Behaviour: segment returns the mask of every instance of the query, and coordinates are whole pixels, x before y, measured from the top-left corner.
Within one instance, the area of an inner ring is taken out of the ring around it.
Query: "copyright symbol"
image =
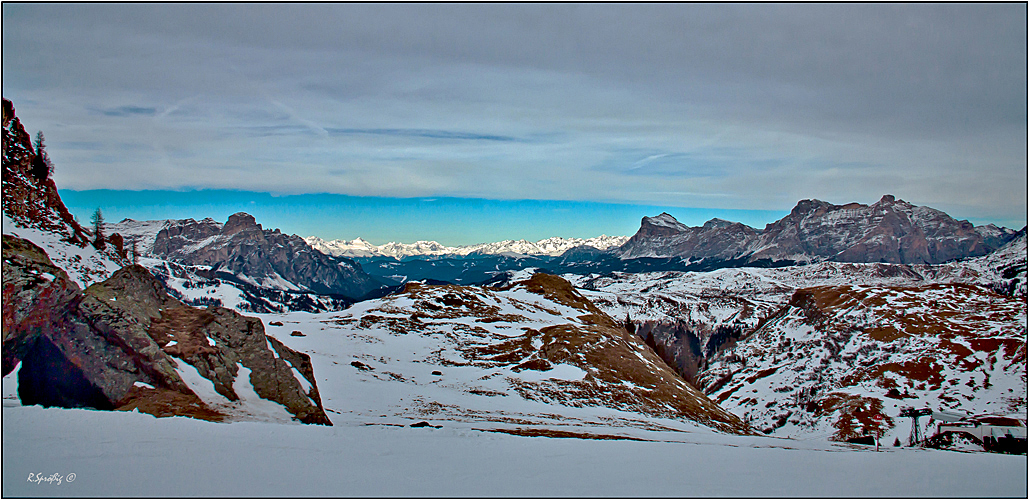
[[[76,478],[76,474],[74,473],[69,473],[66,479],[69,483],[74,481]]]

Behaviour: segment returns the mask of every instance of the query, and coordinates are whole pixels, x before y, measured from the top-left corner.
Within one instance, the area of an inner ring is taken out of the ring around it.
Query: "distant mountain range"
[[[512,254],[542,256],[558,256],[573,248],[587,246],[600,250],[606,250],[623,245],[630,237],[600,235],[602,236],[587,239],[554,237],[532,242],[525,240],[506,240],[498,242],[452,247],[445,246],[435,241],[418,241],[412,244],[392,242],[376,246],[363,239],[327,241],[315,236],[304,238],[312,247],[329,255],[349,257],[391,257],[397,259],[418,256],[455,256]]]
[[[559,257],[574,249],[577,256],[607,253],[623,260],[646,258],[675,258],[690,261],[726,262],[729,267],[763,262],[806,263],[823,261],[934,264],[985,255],[1001,247],[1013,238],[1017,231],[990,225],[976,227],[968,221],[957,221],[942,211],[915,205],[885,194],[877,203],[870,205],[855,203],[836,205],[818,200],[803,200],[785,217],[760,229],[716,218],[699,227],[687,227],[666,212],[654,217],[643,217],[639,231],[632,237],[604,235],[588,239],[554,237],[535,242],[511,240],[450,248],[434,241],[420,241],[410,244],[392,242],[376,246],[362,239],[326,241],[315,236],[304,238],[309,245],[329,255],[372,260],[386,256],[398,260],[425,257],[474,257],[491,255]]]
[[[836,205],[818,200],[801,200],[789,215],[760,230],[738,223],[714,218],[698,228],[686,226],[667,213],[642,219],[639,231],[631,237],[606,235],[588,239],[555,237],[537,241],[511,240],[450,248],[435,241],[373,245],[364,239],[327,241],[317,237],[302,238],[264,229],[246,213],[233,214],[224,225],[211,219],[198,220],[135,221],[128,219],[107,228],[136,244],[145,255],[190,266],[209,266],[201,274],[266,289],[337,296],[351,300],[383,295],[393,287],[409,281],[445,282],[464,285],[497,282],[507,273],[532,268],[556,274],[601,274],[613,272],[702,271],[738,267],[778,267],[819,262],[850,262],[912,264],[937,264],[987,255],[1011,241],[1018,232],[992,225],[976,226],[966,221],[957,221],[942,211],[914,205],[886,194],[877,203]]]

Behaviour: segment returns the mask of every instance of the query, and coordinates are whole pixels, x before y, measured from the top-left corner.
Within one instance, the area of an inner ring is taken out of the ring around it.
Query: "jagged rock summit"
[[[242,212],[229,216],[224,225],[209,218],[198,221],[192,219],[142,222],[127,220],[111,225],[112,229],[139,243],[141,251],[150,256],[190,266],[207,266],[221,278],[270,289],[342,296],[353,300],[382,295],[385,285],[363,271],[360,265],[348,258],[327,255],[314,249],[301,237],[263,228],[252,215]]]
[[[653,217],[644,217],[639,231],[615,252],[623,259],[646,257],[680,257],[686,259],[738,260],[748,264],[758,261],[797,263],[827,261],[850,262],[878,262],[908,264],[935,264],[989,254],[1015,237],[1015,231],[990,225],[977,228],[967,221],[957,221],[942,211],[915,205],[886,194],[872,206],[855,203],[836,205],[818,200],[801,200],[788,215],[760,230],[738,223],[714,219],[699,227],[687,227],[666,213]]]

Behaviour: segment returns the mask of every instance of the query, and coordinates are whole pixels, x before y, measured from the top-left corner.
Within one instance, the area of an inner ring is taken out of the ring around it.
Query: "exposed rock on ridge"
[[[345,404],[361,409],[363,398],[377,406],[379,394],[391,394],[399,411],[388,416],[439,420],[463,420],[510,430],[512,424],[529,433],[556,422],[564,429],[579,426],[628,427],[651,426],[650,417],[669,419],[688,425],[697,424],[728,433],[749,433],[742,421],[719,407],[667,367],[640,339],[607,315],[560,277],[538,273],[499,288],[408,283],[402,293],[361,303],[324,319],[304,337],[287,337],[292,346],[322,345],[329,340],[354,361],[344,371],[355,378],[346,385],[354,394]],[[326,356],[319,352],[316,356],[336,367],[337,354]],[[342,404],[338,391],[327,405]],[[367,418],[374,419],[387,412],[374,411]],[[429,392],[422,388],[428,379],[434,388]],[[277,331],[290,331],[291,326],[279,326]]]
[[[616,251],[623,259],[643,257],[663,257],[680,256],[690,258],[712,258],[722,260],[736,259],[747,252],[748,244],[754,240],[758,234],[756,230],[740,223],[733,223],[719,219],[713,219],[700,227],[688,227],[680,223],[666,212],[656,217],[643,217],[640,230]]]

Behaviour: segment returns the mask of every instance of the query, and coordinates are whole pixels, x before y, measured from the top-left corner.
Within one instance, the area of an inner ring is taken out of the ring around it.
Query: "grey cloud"
[[[116,117],[137,116],[154,116],[157,112],[156,108],[151,107],[131,106],[119,106],[121,107],[95,110],[99,113],[108,116]]]
[[[225,165],[226,175],[210,181],[252,189],[289,185],[294,191],[336,189],[355,194],[463,195],[647,201],[659,191],[672,204],[711,203],[690,193],[722,192],[725,206],[780,209],[803,197],[872,200],[889,191],[914,202],[947,199],[985,212],[1026,205],[1026,4],[15,4],[3,4],[4,92],[49,137],[56,158],[63,143],[97,142],[96,129],[120,141],[136,140],[152,150],[152,156],[118,160],[153,165],[148,176],[119,177],[172,186],[200,165]],[[401,191],[376,166],[392,172],[410,172],[413,180]],[[176,164],[176,141],[190,145],[191,163]],[[75,167],[103,172],[103,165],[83,161]],[[353,176],[326,181],[334,169]],[[68,149],[67,160],[87,158]],[[96,116],[79,116],[88,105]],[[280,171],[303,172],[285,179]],[[55,126],[82,122],[91,127]],[[93,171],[76,179],[97,179]]]
[[[674,103],[688,102],[702,113],[804,129],[816,122],[822,131],[905,134],[921,137],[949,137],[975,130],[1026,125],[1025,5],[912,4],[716,5],[690,4],[603,5],[455,4],[240,5],[236,4],[100,5],[5,6],[6,15],[37,14],[57,30],[67,25],[92,26],[72,33],[88,42],[120,44],[127,37],[135,42],[121,45],[121,53],[143,55],[152,51],[171,50],[173,64],[199,58],[187,45],[204,42],[254,51],[303,51],[298,57],[261,58],[253,65],[266,71],[311,72],[306,56],[335,53],[337,62],[361,66],[372,55],[579,73],[654,93]],[[192,72],[183,77],[206,81],[219,76]],[[138,78],[156,77],[164,71],[156,66]],[[112,34],[111,41],[95,39],[101,31]]]

